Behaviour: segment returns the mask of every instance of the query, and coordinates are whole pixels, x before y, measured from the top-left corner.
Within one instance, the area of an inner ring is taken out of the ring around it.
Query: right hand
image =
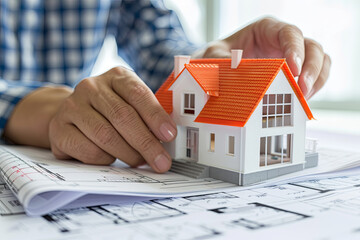
[[[147,163],[157,172],[161,173],[168,171],[171,165],[171,158],[161,144],[159,140],[166,142],[173,140],[177,133],[175,124],[159,103],[152,92],[134,72],[121,67],[117,67],[99,76],[86,78],[79,83],[71,95],[63,102],[55,116],[51,119],[49,127],[49,138],[52,151],[58,159],[67,159],[74,158],[88,164],[110,164],[117,158],[134,167]]]
[[[293,25],[285,23],[273,18],[264,18],[255,22],[236,32],[229,37],[211,42],[204,48],[194,53],[192,57],[199,58],[227,58],[231,57],[231,49],[244,49],[243,58],[286,58],[288,65],[294,76],[299,76],[298,81],[299,86],[306,98],[309,99],[324,86],[328,78],[331,64],[331,59],[324,51],[321,45],[317,42],[311,39],[304,37],[300,29]]]

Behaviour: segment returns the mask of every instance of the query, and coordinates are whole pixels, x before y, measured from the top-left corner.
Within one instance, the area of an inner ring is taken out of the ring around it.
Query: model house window
[[[184,96],[184,114],[189,114],[194,115],[195,113],[195,94],[193,94],[185,93]]]
[[[230,155],[234,155],[235,149],[235,137],[233,136],[229,136],[228,141],[228,154]]]
[[[274,136],[262,137],[260,139],[260,161],[259,166],[266,166],[276,164],[289,163],[293,160],[291,159],[292,139],[292,134],[286,134],[282,135],[278,135]]]
[[[292,94],[266,94],[263,99],[262,114],[262,127],[265,128],[275,127],[290,126],[292,125]]]
[[[186,157],[190,159],[195,161],[198,159],[198,155],[199,135],[199,129],[197,128],[188,127],[186,131]]]
[[[187,130],[186,143],[186,157],[190,158],[191,156],[191,136],[189,132],[189,130]]]
[[[210,152],[214,152],[215,150],[215,133],[210,133],[210,146],[209,150]]]

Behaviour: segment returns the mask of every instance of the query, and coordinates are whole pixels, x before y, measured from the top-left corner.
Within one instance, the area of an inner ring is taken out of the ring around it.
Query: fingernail
[[[173,126],[166,122],[164,123],[160,126],[160,131],[164,138],[166,138],[163,140],[169,141],[173,140],[175,136],[176,132],[176,130]]]
[[[298,75],[300,75],[302,67],[302,62],[300,57],[296,56],[295,59],[295,60],[297,67],[298,71]]]
[[[155,159],[154,162],[154,163],[159,172],[163,172],[167,171],[170,167],[170,162],[168,158],[163,154],[158,155]]]

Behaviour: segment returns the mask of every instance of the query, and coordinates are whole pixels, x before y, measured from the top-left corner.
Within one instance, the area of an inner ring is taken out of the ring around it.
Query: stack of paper
[[[126,199],[130,196],[145,197],[157,197],[184,196],[193,193],[215,192],[226,188],[241,189],[248,189],[254,186],[244,188],[213,179],[196,179],[169,172],[165,174],[157,174],[147,167],[138,169],[128,168],[119,161],[110,166],[96,166],[86,165],[76,161],[60,161],[55,159],[50,151],[46,150],[27,147],[0,147],[0,175],[11,190],[16,196],[24,207],[28,215],[42,215],[63,207],[76,206],[85,206],[108,203],[115,195],[118,202],[120,196]],[[349,155],[348,158],[338,159],[331,153],[325,153],[321,155],[318,167],[287,175],[267,181],[260,185],[266,185],[293,180],[302,181],[305,176],[309,176],[343,170],[351,167],[360,166],[360,155]]]

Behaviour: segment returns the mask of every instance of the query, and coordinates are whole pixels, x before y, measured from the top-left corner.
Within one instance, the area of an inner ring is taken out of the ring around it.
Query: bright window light
[[[182,1],[166,0],[179,14],[185,28],[189,36],[196,36],[197,41],[206,39],[209,41],[227,36],[239,29],[260,18],[266,16],[271,16],[299,27],[305,36],[314,39],[319,42],[330,56],[332,60],[332,65],[329,79],[324,88],[317,94],[313,98],[309,103],[323,103],[317,106],[327,107],[334,109],[360,109],[360,96],[359,92],[360,88],[360,84],[357,71],[360,65],[360,20],[360,1],[356,0],[339,1],[329,0],[294,0],[290,1],[286,0],[254,0],[250,1],[228,0],[224,1],[216,0],[200,1],[202,0],[186,0]],[[199,13],[204,16],[198,16]]]
[[[314,39],[323,45],[325,50],[330,56],[332,60],[332,66],[330,76],[326,85],[314,98],[314,100],[331,101],[342,101],[351,100],[360,101],[360,95],[358,92],[360,88],[360,83],[357,72],[360,61],[359,55],[360,51],[360,13],[360,2],[356,0],[341,1],[325,0],[314,1],[310,0],[298,0],[294,1],[276,0],[271,1],[261,0],[245,1],[229,0],[227,1],[219,1],[220,7],[218,30],[219,36],[225,36],[239,28],[265,15],[269,15],[297,26],[303,31],[304,36]]]

